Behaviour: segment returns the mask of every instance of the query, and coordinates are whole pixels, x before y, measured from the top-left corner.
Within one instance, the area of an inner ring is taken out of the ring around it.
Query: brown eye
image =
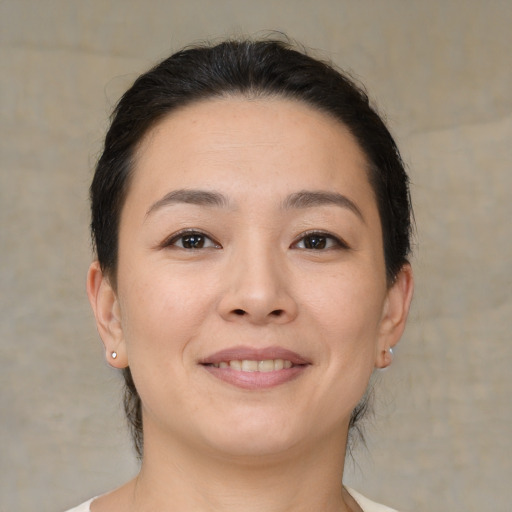
[[[211,248],[220,248],[220,245],[215,242],[208,236],[203,233],[194,231],[187,231],[185,232],[181,232],[174,235],[163,245],[166,247],[175,247],[183,249],[192,250]]]
[[[293,245],[294,248],[310,250],[324,250],[336,248],[348,248],[348,246],[342,241],[336,237],[326,233],[317,232],[304,235]]]
[[[305,237],[304,240],[304,247],[307,249],[325,249],[327,245],[327,239],[325,236],[315,235],[310,235],[312,236]]]
[[[205,243],[206,237],[200,234],[187,234],[180,238],[181,242],[181,246],[186,249],[199,249],[204,247]]]

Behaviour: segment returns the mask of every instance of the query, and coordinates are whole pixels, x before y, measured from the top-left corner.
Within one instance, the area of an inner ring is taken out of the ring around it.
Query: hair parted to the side
[[[372,107],[364,90],[331,64],[318,60],[295,48],[288,42],[272,40],[228,40],[215,45],[205,45],[187,48],[172,55],[139,77],[121,98],[113,112],[110,125],[90,189],[92,239],[101,268],[115,289],[118,255],[118,235],[121,212],[134,170],[134,158],[138,145],[155,124],[177,109],[198,101],[224,96],[266,97],[282,97],[304,103],[336,119],[349,129],[366,156],[368,164],[368,179],[374,191],[381,220],[387,280],[390,286],[407,260],[410,250],[412,212],[409,194],[408,178],[396,144],[383,121]],[[138,455],[142,457],[143,447],[142,406],[129,367],[124,371],[125,385],[125,409]],[[368,406],[367,395],[353,412],[350,427],[354,428]]]

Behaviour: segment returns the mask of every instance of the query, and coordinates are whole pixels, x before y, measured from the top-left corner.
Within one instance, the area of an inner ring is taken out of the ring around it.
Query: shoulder
[[[358,504],[363,510],[365,512],[397,512],[396,510],[380,504],[370,500],[351,488],[347,488],[348,491]]]
[[[78,506],[68,510],[68,511],[65,512],[90,512],[90,506],[92,502],[95,498],[91,498],[91,499],[85,502]]]

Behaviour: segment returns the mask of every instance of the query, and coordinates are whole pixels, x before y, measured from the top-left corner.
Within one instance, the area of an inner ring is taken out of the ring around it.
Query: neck
[[[190,447],[182,443],[164,442],[151,442],[156,436],[147,435],[144,458],[140,473],[131,486],[133,509],[138,511],[157,510],[168,512],[179,510],[198,510],[206,512],[256,511],[277,512],[292,511],[297,512],[319,510],[326,512],[346,512],[357,509],[347,492],[342,489],[343,465],[345,456],[346,432],[343,436],[337,435],[331,439],[327,437],[312,447],[303,446],[291,448],[285,453],[269,456],[220,456]]]

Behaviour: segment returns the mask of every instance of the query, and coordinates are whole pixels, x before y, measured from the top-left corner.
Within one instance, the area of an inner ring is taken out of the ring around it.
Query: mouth
[[[269,372],[292,368],[294,366],[292,362],[288,360],[279,359],[255,360],[246,359],[242,360],[222,361],[218,363],[214,363],[206,366],[211,366],[217,368],[229,368],[235,371],[252,372]]]
[[[242,347],[236,347],[231,349],[220,351],[202,360],[199,364],[213,376],[225,382],[241,388],[254,390],[274,387],[291,381],[300,376],[311,364],[308,360],[294,352],[277,347],[271,347],[263,349],[253,349]]]

